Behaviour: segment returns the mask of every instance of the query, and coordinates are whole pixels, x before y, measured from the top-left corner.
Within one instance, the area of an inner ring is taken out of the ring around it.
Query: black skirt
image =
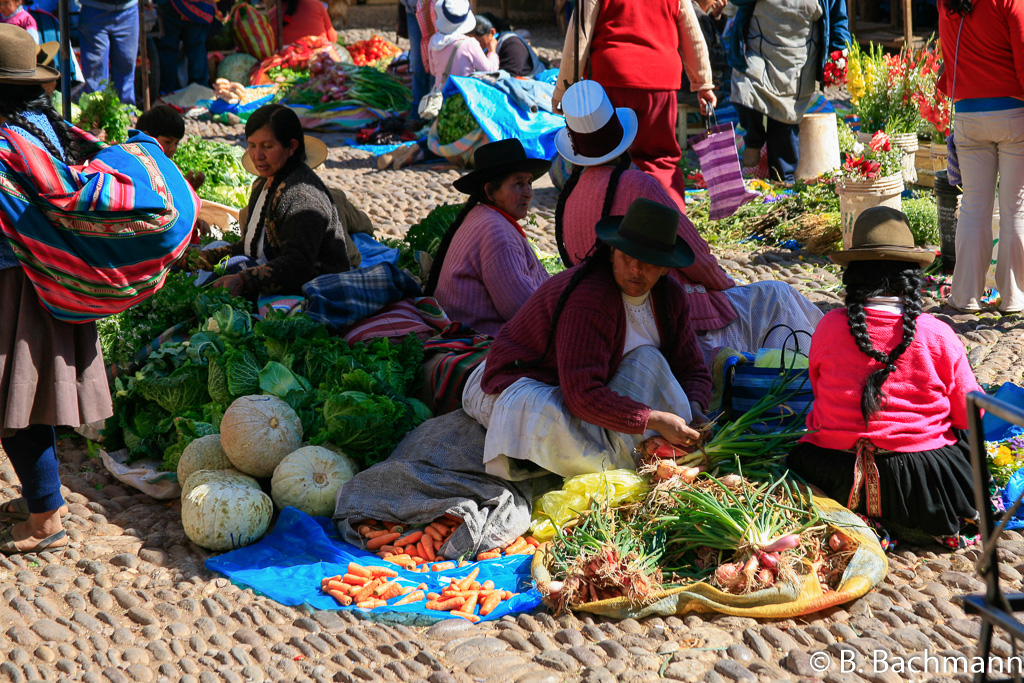
[[[957,443],[934,450],[902,453],[876,453],[874,458],[878,468],[881,505],[880,523],[920,530],[932,536],[947,536],[957,534],[961,528],[961,519],[972,519],[977,515],[973,489],[973,473],[965,433],[957,433],[961,438]],[[787,459],[787,466],[806,480],[843,505],[847,505],[854,480],[855,454],[848,451],[828,449],[803,441],[792,450]],[[866,515],[865,496],[862,490],[856,512]]]

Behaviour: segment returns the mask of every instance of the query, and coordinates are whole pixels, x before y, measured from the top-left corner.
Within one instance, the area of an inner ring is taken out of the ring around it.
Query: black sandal
[[[0,553],[7,555],[26,554],[47,551],[53,553],[62,551],[70,545],[66,543],[55,547],[53,544],[63,539],[67,536],[67,532],[63,529],[56,533],[42,540],[37,544],[31,548],[21,549],[16,546],[13,536],[13,526],[8,526],[0,529]]]

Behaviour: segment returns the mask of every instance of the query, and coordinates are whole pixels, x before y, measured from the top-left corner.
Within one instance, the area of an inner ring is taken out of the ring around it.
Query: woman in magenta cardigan
[[[806,421],[809,432],[788,456],[788,466],[827,494],[874,523],[883,542],[900,530],[911,529],[931,536],[954,549],[974,542],[977,532],[972,473],[965,436],[967,425],[966,394],[979,389],[963,346],[950,327],[921,311],[922,268],[934,259],[934,253],[916,248],[905,214],[887,207],[874,207],[860,214],[851,235],[854,248],[831,255],[836,263],[845,267],[846,307],[829,311],[814,333],[809,356],[810,377],[815,400]]]
[[[567,126],[556,135],[555,144],[560,154],[575,166],[560,195],[555,215],[556,238],[563,261],[570,266],[580,262],[595,245],[594,225],[599,219],[612,215],[621,215],[639,197],[666,204],[671,202],[669,195],[655,178],[631,166],[627,151],[633,142],[638,127],[636,114],[628,108],[614,108],[601,85],[591,79],[573,85],[566,92],[562,102]],[[693,248],[694,262],[685,268],[672,268],[671,274],[683,287],[695,331],[709,366],[719,349],[726,347],[741,351],[755,351],[766,343],[783,343],[790,331],[781,327],[767,340],[765,334],[778,324],[812,333],[823,313],[787,283],[768,281],[738,287],[719,265],[708,245],[685,215],[680,215],[677,235]]]
[[[487,144],[476,150],[474,158],[476,170],[455,181],[454,188],[470,196],[465,207],[445,233],[431,268],[426,291],[428,296],[435,296],[450,319],[460,322],[483,334],[495,336],[543,282],[548,279],[548,274],[534,253],[519,222],[526,217],[533,196],[532,183],[550,168],[550,161],[528,158],[520,140],[511,139]]]
[[[516,480],[551,472],[565,477],[608,469],[634,468],[633,449],[647,435],[659,434],[680,447],[695,444],[700,436],[688,423],[706,421],[703,413],[711,396],[711,378],[698,347],[680,283],[665,276],[670,267],[687,266],[694,253],[676,234],[678,210],[640,198],[623,217],[606,218],[595,228],[603,244],[578,266],[555,276],[542,285],[497,337],[486,360],[470,377],[464,395],[464,409],[488,429],[483,460],[487,473]]]

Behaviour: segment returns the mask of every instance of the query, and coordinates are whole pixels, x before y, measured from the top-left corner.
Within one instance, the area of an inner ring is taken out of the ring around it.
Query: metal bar
[[[139,33],[141,64],[143,71],[141,80],[143,100],[141,110],[148,111],[151,106],[150,79],[150,67],[148,57],[147,25],[145,15],[145,2],[138,2],[139,11],[140,31]]]
[[[71,64],[70,21],[69,0],[59,0],[60,46],[60,85],[62,98],[62,117],[67,121],[71,121]]]

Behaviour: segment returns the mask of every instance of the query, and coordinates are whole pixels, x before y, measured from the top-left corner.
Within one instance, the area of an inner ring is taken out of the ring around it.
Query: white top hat
[[[435,4],[436,20],[436,27],[440,33],[448,35],[465,34],[475,28],[476,19],[470,7],[469,0],[436,0]]]
[[[636,136],[638,125],[636,113],[628,108],[614,108],[603,87],[595,80],[584,80],[574,84],[565,92],[561,103],[567,126],[556,134],[555,145],[558,152],[570,163],[583,166],[597,166],[616,158],[629,148]]]

